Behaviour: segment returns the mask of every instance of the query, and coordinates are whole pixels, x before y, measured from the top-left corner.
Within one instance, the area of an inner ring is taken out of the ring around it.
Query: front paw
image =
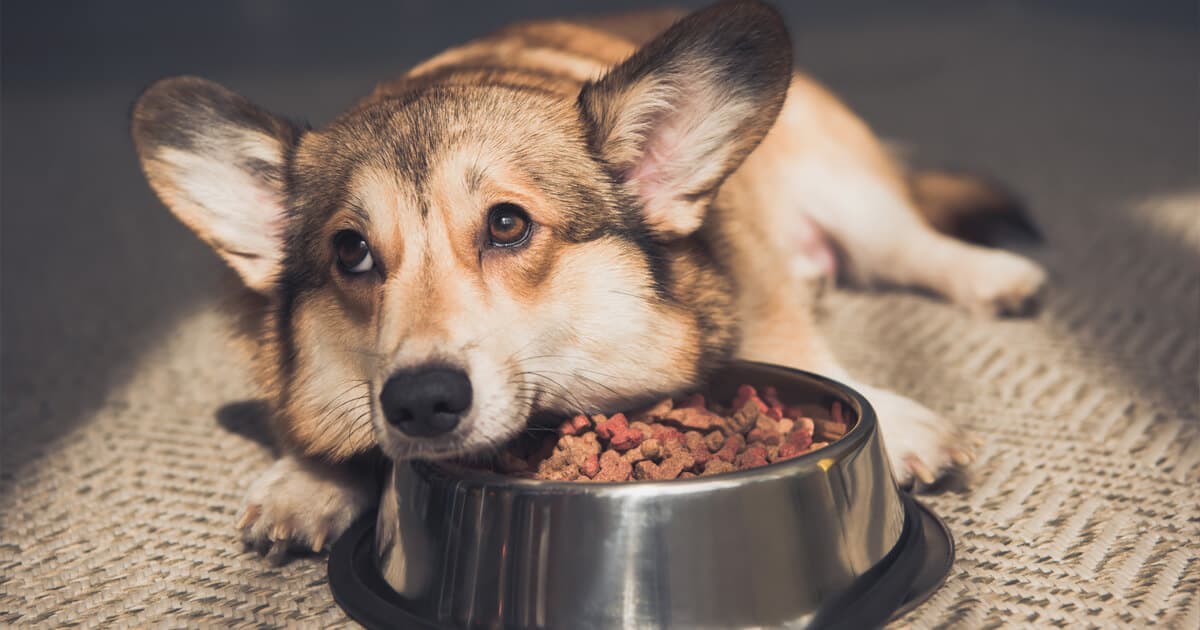
[[[266,553],[273,562],[283,561],[289,550],[303,549],[318,552],[341,535],[356,518],[372,506],[377,499],[374,480],[347,468],[292,456],[285,456],[277,461],[250,486],[237,526],[246,544]]]
[[[866,387],[859,389],[875,409],[885,447],[898,482],[903,486],[918,481],[926,487],[950,470],[970,464],[974,459],[969,437],[951,421],[915,401],[887,390]]]

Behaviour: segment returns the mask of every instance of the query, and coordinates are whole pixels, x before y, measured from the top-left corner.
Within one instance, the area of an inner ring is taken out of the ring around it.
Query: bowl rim
[[[702,493],[746,484],[777,480],[827,470],[833,464],[860,450],[878,430],[876,414],[869,401],[853,387],[834,379],[804,370],[778,364],[736,359],[715,372],[743,367],[772,370],[819,385],[835,393],[851,406],[857,414],[857,421],[844,436],[819,450],[807,453],[782,462],[776,462],[755,468],[684,479],[643,481],[567,481],[543,480],[515,477],[492,471],[463,467],[444,460],[429,461],[413,460],[403,462],[422,475],[445,478],[461,486],[487,491],[508,490],[529,494],[628,496]]]

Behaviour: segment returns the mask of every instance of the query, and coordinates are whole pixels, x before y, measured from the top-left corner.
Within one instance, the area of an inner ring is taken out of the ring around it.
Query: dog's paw
[[[898,482],[903,486],[916,482],[928,486],[953,467],[970,465],[974,458],[969,437],[951,421],[911,399],[886,390],[866,387],[860,389],[875,409],[886,450]]]
[[[281,562],[290,550],[309,550],[319,553],[326,544],[335,541],[357,517],[369,508],[376,499],[373,482],[349,470],[297,457],[285,456],[277,461],[251,485],[237,524],[245,544],[265,553],[272,562]]]
[[[1001,250],[993,250],[974,260],[961,271],[954,297],[955,301],[974,313],[984,316],[1019,316],[1032,314],[1036,309],[1047,278],[1045,270],[1035,262],[1019,255]]]

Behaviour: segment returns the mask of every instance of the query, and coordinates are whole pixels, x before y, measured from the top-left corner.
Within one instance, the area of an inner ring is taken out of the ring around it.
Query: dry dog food
[[[837,401],[828,409],[814,405],[784,406],[773,387],[763,387],[761,394],[751,385],[742,385],[729,408],[709,403],[698,393],[680,401],[666,399],[637,413],[572,417],[537,440],[534,432],[501,452],[484,467],[509,475],[546,480],[590,481],[671,480],[748,469],[792,458],[824,447],[845,435],[851,420]]]

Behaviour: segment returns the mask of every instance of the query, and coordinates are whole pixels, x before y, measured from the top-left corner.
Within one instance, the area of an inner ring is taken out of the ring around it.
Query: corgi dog
[[[850,383],[874,405],[897,478],[930,482],[944,470],[971,462],[971,446],[950,420],[902,395],[858,382],[842,368],[815,326],[813,285],[836,275],[851,283],[917,287],[983,315],[1020,313],[1032,304],[1046,280],[1043,269],[1024,257],[957,239],[954,225],[1008,202],[1003,193],[977,177],[908,169],[830,92],[793,68],[790,38],[777,11],[757,1],[733,1],[694,12],[653,11],[615,17],[525,22],[447,51],[388,81],[321,130],[299,126],[208,80],[184,76],[157,81],[142,94],[132,110],[132,135],[145,176],[161,201],[230,265],[254,297],[245,307],[257,365],[283,449],[283,456],[251,485],[237,526],[248,543],[273,551],[324,547],[378,499],[371,458],[445,458],[493,450],[524,431],[532,414],[612,411],[688,390],[735,357],[793,366]]]

